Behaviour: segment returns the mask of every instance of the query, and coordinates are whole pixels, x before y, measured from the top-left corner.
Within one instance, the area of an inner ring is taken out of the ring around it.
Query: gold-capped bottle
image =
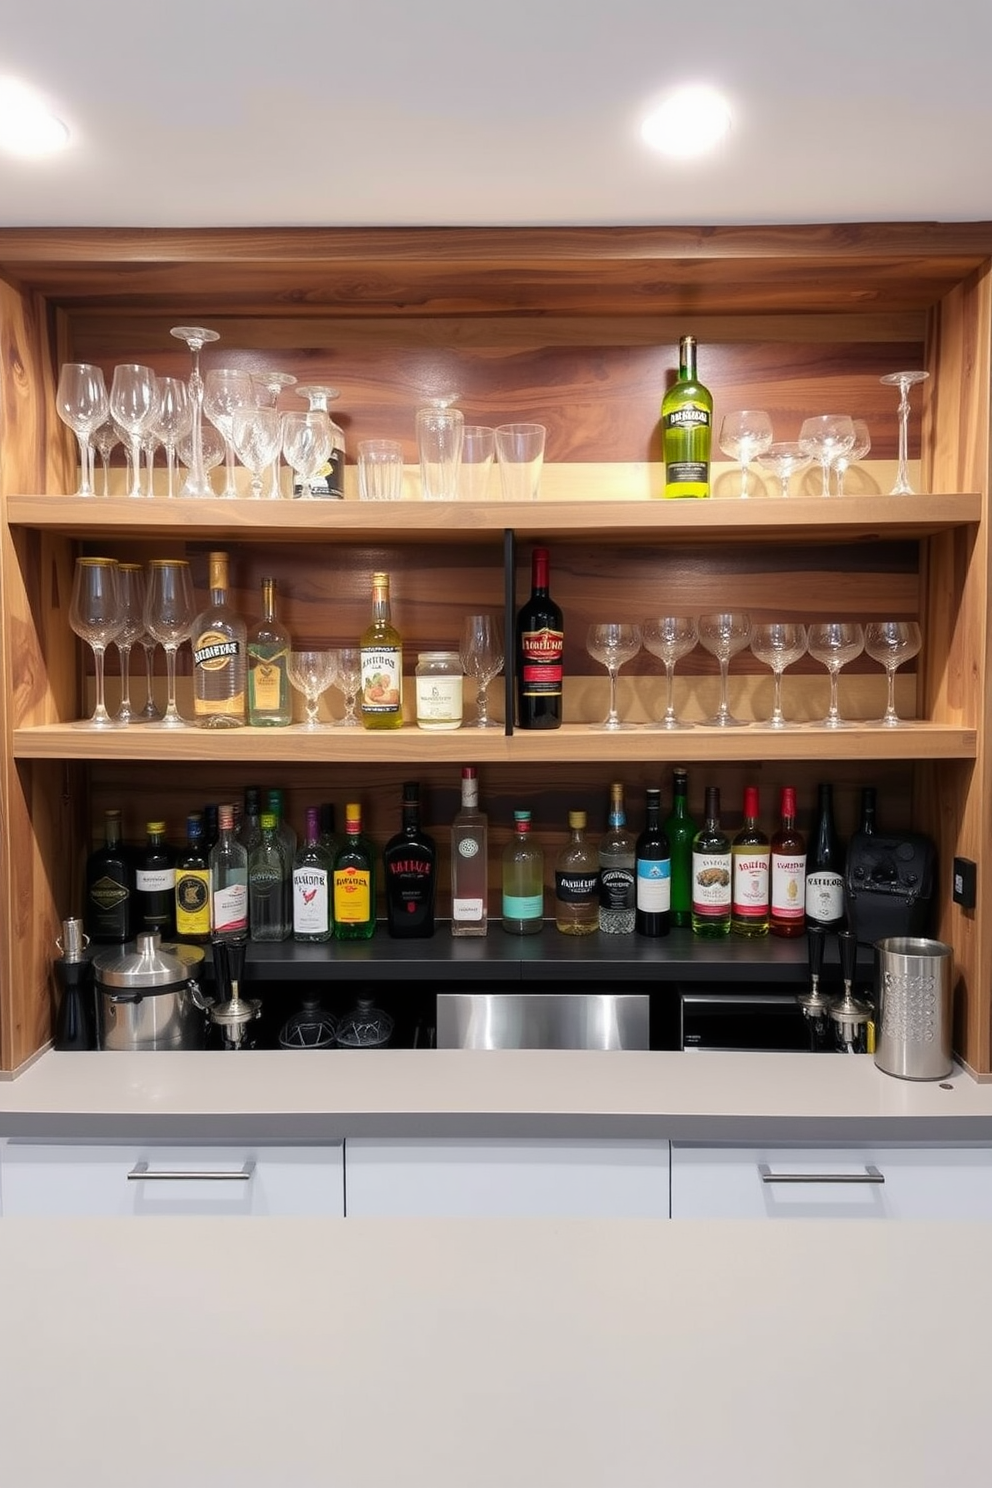
[[[389,575],[383,571],[372,574],[373,617],[360,640],[361,660],[361,682],[360,711],[362,724],[368,729],[396,729],[403,725],[403,656],[401,635],[391,621]]]
[[[210,603],[194,622],[192,634],[195,723],[204,728],[230,728],[244,725],[246,720],[246,626],[231,607],[228,598],[228,554],[214,550],[209,556]]]
[[[692,336],[682,336],[679,342],[679,377],[664,394],[661,407],[661,431],[665,467],[664,498],[706,498],[710,496],[710,460],[713,401],[709,390],[698,380],[696,366],[697,340]]]

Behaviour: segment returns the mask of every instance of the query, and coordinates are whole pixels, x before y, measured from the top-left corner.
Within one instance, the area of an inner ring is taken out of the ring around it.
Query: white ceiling
[[[73,146],[60,156],[32,162],[0,155],[0,226],[479,225],[632,225],[917,220],[992,220],[992,0],[506,0],[114,0],[6,0],[0,31],[0,76],[14,75],[43,92],[73,132]],[[664,161],[640,144],[641,113],[684,81],[711,83],[730,99],[736,123],[716,156],[688,163]]]

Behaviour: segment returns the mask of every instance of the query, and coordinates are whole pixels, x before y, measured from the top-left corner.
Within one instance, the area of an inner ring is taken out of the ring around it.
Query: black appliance
[[[848,846],[845,879],[845,896],[848,925],[860,944],[870,945],[882,938],[898,936],[918,937],[929,934],[931,917],[931,899],[936,873],[936,854],[934,844],[923,834],[912,832],[884,835],[858,833],[853,834]]]
[[[810,1051],[810,1037],[806,1018],[793,990],[741,989],[729,991],[724,987],[693,986],[680,989],[678,1004],[680,1011],[679,1047],[685,1051]]]

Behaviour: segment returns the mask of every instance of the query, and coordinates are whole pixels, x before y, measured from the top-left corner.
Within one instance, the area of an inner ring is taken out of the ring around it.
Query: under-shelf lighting
[[[680,88],[642,121],[641,136],[647,144],[660,152],[675,158],[690,158],[704,154],[714,148],[729,130],[732,121],[728,102],[714,89],[708,86],[694,85]]]
[[[69,140],[69,131],[66,125],[53,114],[41,98],[30,89],[14,79],[0,77],[0,149],[22,156],[38,156],[55,152],[65,147]]]

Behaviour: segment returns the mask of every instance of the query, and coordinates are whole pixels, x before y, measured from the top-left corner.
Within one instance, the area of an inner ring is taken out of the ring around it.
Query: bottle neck
[[[119,846],[121,841],[121,825],[119,819],[115,818],[106,820],[105,829],[105,843],[108,848],[115,848]]]
[[[696,343],[694,339],[686,337],[680,341],[680,354],[679,381],[694,381],[696,377]]]
[[[685,781],[676,780],[673,796],[672,816],[684,818],[687,814],[687,786]]]
[[[308,809],[306,819],[306,843],[311,846],[316,845],[319,839],[319,815],[315,810]]]
[[[650,829],[657,829],[660,825],[660,802],[656,799],[649,799],[646,804],[646,826]]]
[[[275,594],[273,581],[263,579],[262,594],[263,622],[272,623],[275,619]]]
[[[462,808],[466,810],[475,810],[478,806],[478,787],[476,778],[462,778],[461,799]]]
[[[532,556],[532,590],[535,595],[547,593],[549,584],[549,561],[547,552],[538,549]]]

